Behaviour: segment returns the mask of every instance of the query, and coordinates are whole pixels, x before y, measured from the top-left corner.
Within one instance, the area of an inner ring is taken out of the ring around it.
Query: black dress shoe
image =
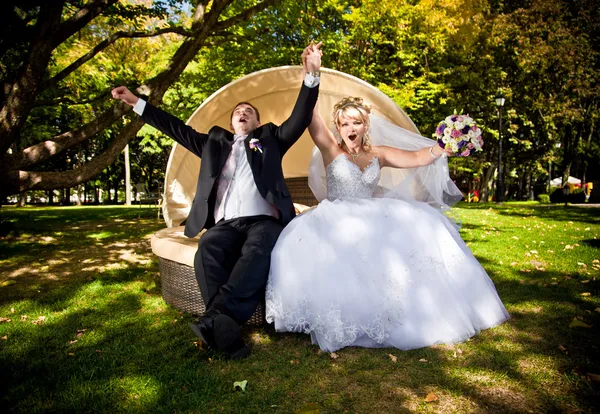
[[[244,358],[250,355],[250,349],[243,341],[240,327],[233,319],[228,316],[223,314],[216,310],[210,310],[196,321],[189,324],[193,332],[210,348],[214,348],[224,352],[230,359],[239,359]]]
[[[220,314],[213,319],[213,334],[215,347],[220,350],[226,353],[230,359],[240,359],[248,357],[250,354],[250,349],[244,342],[242,338],[241,328],[233,319],[226,315]]]
[[[206,320],[200,319],[194,322],[190,322],[189,325],[193,332],[198,336],[200,340],[210,348],[214,347],[214,340],[212,332],[212,320]]]

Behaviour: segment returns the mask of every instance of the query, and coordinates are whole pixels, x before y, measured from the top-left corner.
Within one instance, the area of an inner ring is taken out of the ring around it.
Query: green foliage
[[[539,194],[537,197],[541,204],[546,204],[550,203],[550,196],[547,194]]]
[[[546,179],[550,161],[557,175],[569,170],[573,176],[599,178],[594,171],[600,171],[600,142],[597,131],[600,114],[599,66],[600,24],[598,0],[559,1],[425,0],[283,0],[279,5],[223,32],[215,33],[163,98],[165,109],[186,120],[204,100],[221,87],[242,76],[266,68],[300,63],[300,51],[312,40],[323,41],[323,65],[354,75],[378,87],[407,112],[424,136],[431,136],[438,122],[456,109],[472,116],[483,130],[484,151],[475,157],[449,160],[454,180],[471,189],[477,176],[480,180],[477,185],[485,187],[494,179],[499,138],[504,137],[503,156],[505,170],[513,173],[504,178],[511,198],[518,195],[514,188],[532,187]],[[37,107],[28,119],[20,148],[94,119],[108,105],[102,99],[111,87],[118,84],[137,85],[165,68],[183,39],[175,34],[152,38],[119,40],[39,99],[66,100],[58,105]],[[167,2],[120,2],[57,49],[47,76],[55,75],[115,30],[145,29],[190,22],[186,2],[171,0]],[[141,132],[139,145],[132,146],[132,151],[140,150],[139,163],[165,162],[166,157],[157,160],[145,156],[167,150],[168,142],[158,135],[145,130]],[[121,126],[115,124],[115,131],[105,131],[85,147],[64,155],[71,160],[95,157]],[[0,62],[1,68],[13,68],[25,52],[15,42],[12,55],[6,54]],[[227,8],[223,20],[258,2],[237,0]],[[503,113],[503,129],[499,132],[499,114],[493,98],[499,90],[507,97]],[[35,16],[36,10],[23,5],[22,14]],[[66,161],[54,160],[59,170]],[[156,170],[164,170],[164,164],[156,164]]]

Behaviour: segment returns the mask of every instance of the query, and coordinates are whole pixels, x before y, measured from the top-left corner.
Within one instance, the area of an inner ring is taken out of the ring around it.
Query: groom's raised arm
[[[303,51],[302,58],[305,71],[305,77],[293,110],[289,118],[281,124],[276,133],[276,136],[280,144],[281,154],[285,154],[290,147],[299,139],[311,122],[313,109],[318,98],[318,92],[320,80],[321,54],[320,47],[321,43],[314,45],[312,43]]]
[[[140,116],[142,120],[170,137],[190,151],[201,158],[203,148],[208,138],[207,134],[197,132],[192,128],[176,117],[148,103],[135,95],[124,86],[115,87],[111,92],[114,99],[120,99],[125,103],[133,107],[134,112]]]

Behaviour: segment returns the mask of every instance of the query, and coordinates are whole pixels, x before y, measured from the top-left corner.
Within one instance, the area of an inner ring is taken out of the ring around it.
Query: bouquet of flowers
[[[459,156],[469,156],[472,152],[481,150],[484,142],[481,136],[481,130],[472,118],[466,115],[455,115],[449,116],[439,124],[434,135],[441,148],[451,148],[453,153]]]

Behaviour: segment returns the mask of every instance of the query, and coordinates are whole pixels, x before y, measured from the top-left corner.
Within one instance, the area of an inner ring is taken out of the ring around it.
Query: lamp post
[[[503,199],[503,175],[502,152],[502,109],[505,102],[505,98],[502,93],[498,93],[495,98],[495,101],[498,108],[499,118],[499,141],[498,164],[498,175],[496,189],[496,202],[502,203]]]

